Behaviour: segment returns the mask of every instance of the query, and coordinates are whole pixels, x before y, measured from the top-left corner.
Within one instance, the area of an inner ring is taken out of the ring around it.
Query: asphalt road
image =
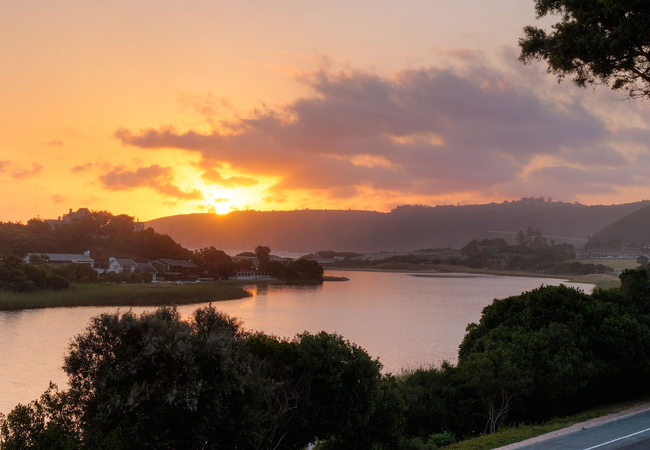
[[[537,443],[520,447],[521,450],[618,450],[650,450],[650,410],[642,412],[607,423],[592,427]]]

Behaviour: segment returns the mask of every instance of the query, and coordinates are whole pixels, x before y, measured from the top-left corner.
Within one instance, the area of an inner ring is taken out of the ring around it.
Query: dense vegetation
[[[267,264],[267,272],[271,275],[280,279],[288,283],[299,284],[319,284],[323,282],[323,277],[324,269],[318,262],[313,260],[301,258],[287,264],[283,264],[277,261],[272,261]]]
[[[0,291],[19,292],[28,292],[43,289],[59,290],[68,288],[70,280],[60,275],[63,271],[59,270],[55,273],[53,266],[49,270],[39,267],[27,264],[19,257],[11,254],[5,255],[0,255]],[[79,267],[84,265],[79,264],[75,264],[65,268],[65,273],[70,276],[77,276],[78,271],[81,279],[86,276],[86,267],[97,279],[97,272],[87,266]]]
[[[7,417],[0,419],[0,449],[93,449],[98,448],[147,449],[299,449],[314,441],[323,449],[432,449],[482,433],[491,433],[503,426],[522,422],[537,423],[596,405],[647,393],[650,370],[650,283],[647,266],[621,274],[621,288],[597,290],[591,295],[563,286],[541,288],[494,302],[485,308],[478,324],[471,324],[459,350],[458,364],[419,369],[399,376],[380,373],[381,365],[360,348],[331,333],[301,334],[290,340],[244,330],[239,321],[216,311],[213,307],[198,309],[190,321],[182,320],[175,308],[163,308],[139,317],[131,313],[101,314],[72,343],[64,365],[71,389],[62,392],[53,387],[37,401],[16,407]]]

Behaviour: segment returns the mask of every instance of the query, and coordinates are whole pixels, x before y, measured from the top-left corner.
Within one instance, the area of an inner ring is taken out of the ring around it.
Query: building
[[[111,257],[109,260],[109,267],[108,271],[118,273],[135,273],[136,263],[131,259],[122,259]]]
[[[48,223],[52,229],[60,226],[64,224],[70,224],[73,219],[80,218],[91,214],[91,211],[87,208],[79,208],[77,211],[73,212],[71,208],[70,208],[68,213],[58,217],[57,219],[47,219],[43,221]],[[140,222],[137,218],[133,223],[132,226],[134,232],[138,232],[144,230],[145,226],[145,222]]]
[[[43,221],[48,223],[51,228],[56,228],[64,224],[68,224],[72,222],[72,219],[79,218],[83,217],[91,213],[89,209],[85,208],[81,208],[74,212],[70,208],[68,214],[64,214],[56,219],[47,219]]]
[[[181,278],[197,278],[198,266],[190,261],[183,260],[160,259],[150,263],[156,269],[157,273],[164,276],[167,275],[172,275]]]
[[[91,252],[87,251],[82,254],[69,254],[47,253],[28,253],[22,258],[26,263],[30,263],[30,256],[33,255],[41,256],[44,255],[49,259],[45,262],[49,264],[60,265],[65,265],[73,263],[82,264],[86,264],[94,268],[96,262],[90,257],[90,253]]]
[[[150,274],[152,277],[152,281],[157,281],[157,279],[158,271],[154,268],[152,264],[148,263],[142,263],[136,262],[135,271],[134,273],[143,274]]]

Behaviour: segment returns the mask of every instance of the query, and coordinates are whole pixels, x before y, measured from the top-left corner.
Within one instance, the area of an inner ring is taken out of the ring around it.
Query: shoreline
[[[0,293],[0,311],[15,311],[33,309],[41,309],[63,307],[80,307],[84,306],[99,307],[124,307],[177,305],[239,299],[248,297],[252,295],[239,286],[222,283],[204,283],[200,285],[175,285],[146,283],[148,284],[72,284],[68,289],[60,291],[52,291],[42,290],[25,293],[12,293],[6,292]]]
[[[605,274],[573,275],[539,274],[522,271],[505,271],[485,269],[486,268],[479,269],[462,266],[456,266],[439,264],[437,265],[431,265],[426,268],[415,265],[411,268],[395,269],[391,268],[353,267],[349,268],[339,267],[328,267],[324,269],[327,271],[348,271],[398,273],[431,274],[450,274],[454,273],[463,274],[486,275],[539,278],[566,280],[570,282],[591,284],[598,288],[608,288],[620,286],[620,281],[617,276]]]

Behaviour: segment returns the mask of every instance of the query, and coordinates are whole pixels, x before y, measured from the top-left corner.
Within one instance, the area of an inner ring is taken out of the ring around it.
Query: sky
[[[543,196],[556,200],[596,204],[624,203],[650,198],[650,104],[629,100],[605,87],[581,89],[568,82],[558,84],[542,63],[520,64],[517,44],[525,25],[549,26],[553,19],[536,20],[533,0],[373,0],[313,2],[297,1],[142,0],[82,1],[7,0],[0,3],[0,201],[0,221],[26,221],[32,217],[53,218],[81,207],[128,214],[145,221],[168,215],[203,212],[226,213],[233,210],[354,209],[388,211],[400,204],[474,204]]]

